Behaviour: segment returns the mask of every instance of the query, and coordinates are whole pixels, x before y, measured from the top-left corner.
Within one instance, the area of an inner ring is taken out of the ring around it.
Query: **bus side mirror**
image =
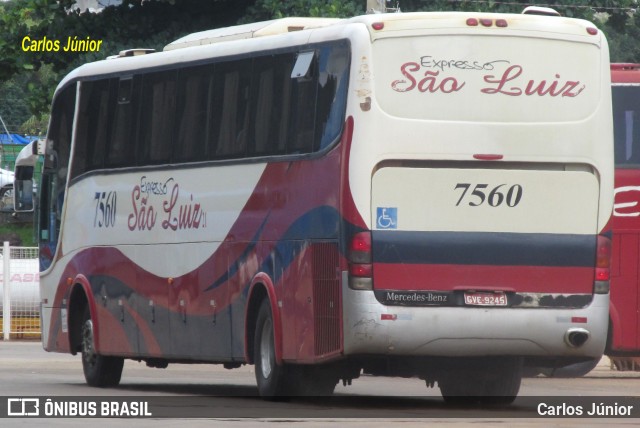
[[[14,174],[13,192],[14,208],[14,212],[30,212],[34,211],[35,190],[34,185],[34,173],[35,167],[38,161],[40,151],[45,149],[46,144],[46,140],[42,139],[30,143],[21,150],[16,158]]]
[[[34,197],[33,172],[34,168],[31,166],[17,166],[15,170],[14,189],[14,211],[19,212],[32,212],[34,209]]]

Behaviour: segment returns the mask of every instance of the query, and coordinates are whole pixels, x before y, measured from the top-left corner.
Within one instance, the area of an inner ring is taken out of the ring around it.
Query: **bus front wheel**
[[[254,351],[255,373],[258,388],[260,396],[267,398],[271,398],[280,397],[288,395],[287,390],[291,382],[288,382],[287,369],[285,365],[277,365],[275,355],[274,324],[269,300],[265,299],[261,305],[257,316],[254,340]]]
[[[124,359],[120,357],[103,356],[98,354],[95,349],[94,328],[90,313],[89,308],[85,306],[81,335],[82,360],[84,376],[88,385],[96,387],[109,387],[118,385],[121,379],[124,361]]]

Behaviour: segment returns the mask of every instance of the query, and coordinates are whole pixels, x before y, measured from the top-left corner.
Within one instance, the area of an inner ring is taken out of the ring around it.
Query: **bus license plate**
[[[464,292],[465,305],[486,306],[507,306],[507,298],[506,294],[502,293],[491,293],[469,292]]]

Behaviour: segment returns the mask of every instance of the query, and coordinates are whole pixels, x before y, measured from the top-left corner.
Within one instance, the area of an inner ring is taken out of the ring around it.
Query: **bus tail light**
[[[366,278],[370,278],[372,275],[372,264],[363,264],[351,263],[349,267],[349,274],[354,277]]]
[[[360,232],[353,235],[349,244],[349,287],[353,289],[362,290],[372,290],[372,274],[373,274],[371,250],[372,248],[370,232]]]
[[[485,18],[482,18],[479,20],[481,25],[485,27],[491,27],[493,24],[493,20]]]
[[[371,263],[371,232],[360,232],[355,234],[354,234],[350,242],[349,249],[349,261],[356,263]]]
[[[595,275],[596,287],[595,292],[598,294],[604,294],[608,293],[609,289],[611,258],[611,240],[605,236],[601,235],[597,235],[596,262]]]
[[[478,26],[479,24],[485,27],[492,27],[495,23],[496,27],[504,28],[508,27],[508,22],[504,19],[498,19],[494,20],[487,18],[472,18],[474,17],[466,19],[466,26]]]

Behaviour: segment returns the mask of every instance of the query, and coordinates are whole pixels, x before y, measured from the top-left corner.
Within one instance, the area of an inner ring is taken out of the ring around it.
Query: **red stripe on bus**
[[[397,290],[451,290],[455,289],[480,287],[488,289],[523,292],[562,293],[592,293],[594,282],[594,267],[509,266],[437,264],[397,264],[375,263],[373,273],[374,289]]]

